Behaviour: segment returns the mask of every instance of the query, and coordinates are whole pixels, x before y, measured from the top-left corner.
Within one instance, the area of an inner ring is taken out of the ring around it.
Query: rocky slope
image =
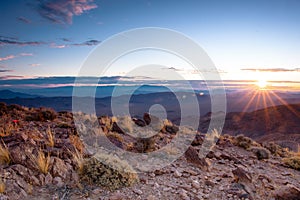
[[[129,173],[121,170],[130,166],[122,161],[112,160],[112,162],[120,164],[121,168],[117,171],[93,159],[78,136],[72,118],[72,114],[67,112],[57,113],[50,109],[43,108],[39,109],[26,108],[16,105],[9,106],[0,104],[0,134],[1,138],[0,159],[1,163],[0,172],[0,199],[149,199],[287,199],[300,199],[300,155],[288,151],[273,143],[260,144],[244,136],[232,136],[226,135],[220,136],[216,145],[211,150],[205,158],[199,159],[198,153],[206,135],[198,134],[187,152],[174,162],[164,168],[145,173]],[[118,125],[122,122],[116,118],[100,117],[97,119],[101,128],[101,132],[113,143],[124,150],[138,153],[154,151],[167,144],[175,138],[178,128],[169,121],[163,121],[160,133],[148,140],[137,140],[126,134]],[[133,122],[143,128],[154,118],[146,114],[143,119],[123,119],[129,131]],[[145,155],[144,160],[150,159]]]

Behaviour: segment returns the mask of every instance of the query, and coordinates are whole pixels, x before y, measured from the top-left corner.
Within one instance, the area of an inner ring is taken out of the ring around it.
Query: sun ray
[[[270,125],[270,119],[268,106],[266,100],[266,92],[262,92],[263,104],[264,108],[265,120],[265,126],[266,124],[265,128],[268,129]]]
[[[280,102],[284,105],[293,113],[299,118],[300,118],[300,113],[293,108],[284,100],[275,93],[276,92],[270,91]]]

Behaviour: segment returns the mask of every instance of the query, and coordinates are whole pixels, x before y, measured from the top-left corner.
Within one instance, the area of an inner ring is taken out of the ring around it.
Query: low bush
[[[97,160],[95,157],[85,160],[82,171],[80,175],[81,181],[86,182],[90,184],[95,184],[100,186],[105,187],[110,190],[115,190],[122,187],[127,187],[132,185],[138,181],[138,176],[127,162],[121,160],[113,155],[97,154]]]
[[[263,146],[271,152],[271,154],[275,155],[276,156],[285,157],[289,157],[290,153],[287,148],[284,148],[277,144],[273,142],[267,142],[269,143],[264,143]]]
[[[5,144],[3,142],[3,145],[0,145],[0,164],[10,164],[11,160],[10,154],[9,150]]]
[[[247,137],[246,137],[243,135],[239,135],[235,137],[233,141],[233,144],[237,146],[241,147],[247,150],[252,146],[253,142],[253,140],[251,138]]]
[[[253,147],[252,146],[251,151],[257,156],[258,160],[267,159],[270,157],[270,151],[267,149],[263,147]]]
[[[283,158],[283,160],[282,160],[284,164],[293,169],[298,170],[300,171],[300,156],[294,156],[287,158]]]

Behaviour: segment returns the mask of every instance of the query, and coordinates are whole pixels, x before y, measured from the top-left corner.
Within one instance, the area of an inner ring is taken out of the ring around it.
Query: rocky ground
[[[94,160],[79,137],[73,122],[72,114],[67,112],[57,113],[50,109],[32,109],[14,105],[9,106],[0,104],[0,134],[1,138],[0,159],[1,163],[0,172],[0,199],[149,199],[279,199],[289,200],[300,199],[300,155],[289,151],[273,143],[259,144],[247,137],[223,135],[219,137],[217,143],[204,159],[197,157],[205,136],[199,133],[186,153],[179,157],[176,161],[165,167],[150,172],[132,174],[121,170],[129,165],[121,161],[111,160],[120,164],[122,168],[118,171]],[[101,133],[117,146],[127,151],[144,153],[154,151],[167,144],[175,137],[178,127],[167,121],[162,122],[159,135],[147,140],[136,140],[124,133],[124,127],[120,128],[118,124],[125,124],[127,129],[131,131],[131,122],[145,128],[152,119],[149,115],[145,115],[143,119],[136,119],[132,121],[123,117],[122,122],[118,119],[105,117],[96,118],[101,127]],[[145,160],[149,159],[144,155]]]

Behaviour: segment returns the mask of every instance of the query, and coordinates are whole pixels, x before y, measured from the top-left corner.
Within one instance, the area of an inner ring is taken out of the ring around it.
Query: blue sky
[[[221,1],[213,0],[209,1],[193,0],[186,1],[156,0],[44,0],[37,1],[21,0],[2,0],[0,4],[0,76],[5,77],[22,76],[28,77],[45,76],[76,76],[82,63],[93,49],[104,40],[113,35],[132,28],[151,27],[159,27],[173,29],[187,35],[198,43],[207,53],[221,72],[222,79],[231,80],[249,80],[256,79],[257,73],[269,80],[296,81],[300,80],[300,0],[277,0]],[[130,62],[126,61],[127,65],[120,64],[112,75],[123,75],[129,67]],[[181,68],[180,64],[172,63],[172,67]]]

